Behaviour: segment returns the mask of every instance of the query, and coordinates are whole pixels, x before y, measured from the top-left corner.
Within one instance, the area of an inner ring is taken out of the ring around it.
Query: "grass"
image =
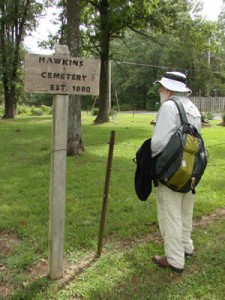
[[[83,263],[81,270],[70,282],[62,284],[40,275],[32,278],[31,274],[39,263],[48,259],[48,216],[51,139],[51,119],[47,117],[34,117],[0,121],[0,232],[15,235],[20,241],[6,253],[0,254],[0,288],[7,285],[11,291],[10,296],[5,295],[5,299],[159,299],[222,299],[225,292],[224,283],[224,221],[215,220],[209,225],[194,230],[193,236],[198,252],[186,265],[185,272],[182,277],[165,270],[161,270],[152,264],[150,257],[155,254],[163,253],[163,246],[159,237],[149,241],[148,236],[158,232],[154,189],[148,200],[144,202],[138,200],[134,190],[134,179],[135,165],[132,160],[138,148],[144,140],[151,136],[153,128],[150,123],[154,115],[133,115],[119,114],[110,123],[98,126],[92,125],[94,117],[84,113],[82,117],[85,152],[78,158],[67,158],[67,181],[65,237],[65,262],[71,266],[78,266]],[[209,163],[203,178],[197,189],[194,216],[196,220],[212,213],[217,209],[224,208],[224,151],[224,127],[217,126],[218,121],[211,121],[212,127],[202,129],[203,136],[209,151]],[[116,130],[116,135],[109,198],[104,239],[103,253],[100,259],[87,263],[96,251],[104,185],[109,136],[111,130]]]

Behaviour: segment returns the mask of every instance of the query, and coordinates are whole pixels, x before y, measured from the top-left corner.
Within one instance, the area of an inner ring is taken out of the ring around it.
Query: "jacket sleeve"
[[[174,104],[169,101],[165,101],[162,105],[157,115],[156,122],[156,126],[155,126],[151,142],[152,157],[154,157],[161,153],[167,144],[170,138],[179,126],[179,114]]]

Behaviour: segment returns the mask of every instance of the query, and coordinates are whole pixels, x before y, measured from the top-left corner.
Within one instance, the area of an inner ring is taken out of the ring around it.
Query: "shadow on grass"
[[[19,289],[12,295],[5,298],[5,300],[26,300],[37,299],[35,296],[42,295],[46,290],[50,289],[49,288],[53,283],[53,282],[50,278],[46,277],[42,277],[37,279],[36,280],[24,288],[23,289]],[[40,297],[38,299],[42,299]]]
[[[69,266],[69,270],[66,270],[66,266],[64,266],[64,277],[57,280],[52,280],[49,276],[45,276],[37,278],[31,283],[27,285],[23,288],[17,290],[14,294],[9,296],[4,299],[7,300],[20,300],[43,299],[49,299],[48,295],[51,293],[51,296],[56,299],[54,295],[61,290],[62,290],[73,281],[76,277],[80,275],[93,265],[97,261],[97,257],[95,256],[90,258],[85,262],[81,265],[73,266],[74,265]]]

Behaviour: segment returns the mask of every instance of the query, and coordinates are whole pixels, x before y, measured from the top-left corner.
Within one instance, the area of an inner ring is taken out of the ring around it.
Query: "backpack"
[[[206,168],[208,160],[208,153],[204,145],[204,142],[201,135],[194,126],[188,123],[185,111],[181,102],[178,98],[174,97],[172,98],[178,109],[181,121],[181,125],[171,137],[165,148],[157,158],[156,165],[156,171],[157,179],[170,188],[175,191],[183,193],[189,192],[191,189],[193,194],[195,194],[195,188],[198,184]]]
[[[155,167],[156,159],[151,157],[151,139],[146,139],[148,140],[145,140],[136,153],[135,158],[132,160],[137,164],[136,168],[134,182],[135,190],[138,197],[141,201],[145,201],[151,193],[152,189],[152,179],[156,185],[156,178]]]

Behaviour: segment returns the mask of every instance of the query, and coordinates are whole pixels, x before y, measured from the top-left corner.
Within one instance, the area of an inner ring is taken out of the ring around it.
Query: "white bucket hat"
[[[186,75],[182,73],[178,72],[166,72],[161,79],[154,82],[154,84],[157,83],[159,83],[167,89],[176,92],[187,92],[191,93],[191,91],[186,85]]]

